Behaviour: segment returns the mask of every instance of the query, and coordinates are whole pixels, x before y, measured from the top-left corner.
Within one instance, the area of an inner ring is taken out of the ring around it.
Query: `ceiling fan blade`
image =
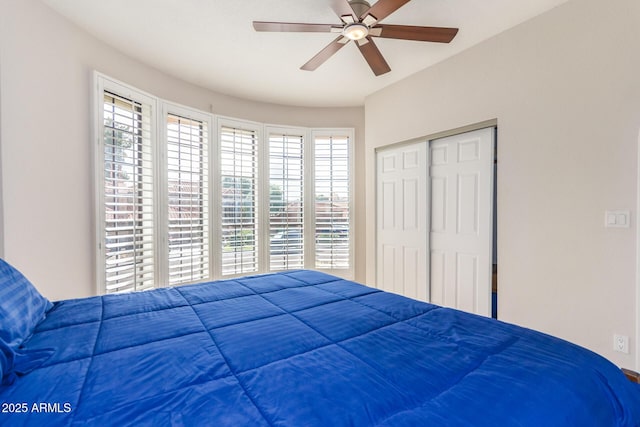
[[[347,0],[331,0],[331,7],[334,11],[340,18],[350,15],[355,18],[355,14],[351,6]]]
[[[358,18],[363,19],[368,15],[372,15],[378,22],[385,18],[394,12],[402,6],[411,0],[379,0]]]
[[[413,26],[401,25],[387,25],[381,24],[375,26],[370,33],[374,36],[385,38],[422,41],[430,42],[449,43],[455,37],[458,31],[458,28],[434,27]],[[382,30],[379,35],[375,34],[375,30],[379,28]]]
[[[379,50],[371,38],[367,37],[368,42],[363,44],[356,43],[360,51],[376,76],[387,73],[391,70],[389,66]]]
[[[340,36],[324,48],[300,68],[307,71],[312,71],[316,69],[326,61],[347,43],[342,42],[344,38],[343,36]]]
[[[333,26],[330,24],[315,24],[299,23],[277,22],[273,22],[253,21],[253,26],[256,31],[277,32],[331,32]]]

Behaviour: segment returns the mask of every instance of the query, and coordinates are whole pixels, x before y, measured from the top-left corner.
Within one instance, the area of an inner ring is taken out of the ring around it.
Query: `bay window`
[[[294,127],[278,127],[222,117],[172,104],[96,73],[95,136],[97,279],[99,293],[125,292],[213,280],[217,278],[303,268],[319,269],[348,278],[353,276],[352,189],[352,129],[313,129]]]

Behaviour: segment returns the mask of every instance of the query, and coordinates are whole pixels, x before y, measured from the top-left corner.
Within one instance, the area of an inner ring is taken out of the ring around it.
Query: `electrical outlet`
[[[614,350],[618,352],[623,352],[621,353],[629,354],[629,340],[628,336],[614,334]]]

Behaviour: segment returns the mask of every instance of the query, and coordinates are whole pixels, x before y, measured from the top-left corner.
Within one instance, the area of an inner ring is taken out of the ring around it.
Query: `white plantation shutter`
[[[350,243],[351,239],[350,208],[351,195],[350,184],[350,136],[313,134],[314,152],[315,239],[315,268],[325,270],[350,270]]]
[[[299,134],[292,134],[271,132],[269,136],[269,180],[270,190],[269,221],[270,271],[300,268],[304,268],[304,164],[303,160],[304,152],[304,136]]]
[[[208,191],[209,185],[208,152],[209,129],[206,122],[189,118],[174,114],[168,114],[166,119],[167,133],[167,190],[168,230],[168,260],[169,284],[174,285],[201,281],[209,278],[209,202]]]
[[[103,91],[103,134],[102,138],[104,175],[102,217],[104,269],[104,287],[107,292],[117,292],[148,289],[155,286],[154,205],[154,183],[151,136],[152,130],[152,109],[151,105],[122,97],[107,91]]]
[[[222,220],[221,224],[222,236],[222,258],[221,263],[222,275],[232,275],[253,272],[257,272],[259,267],[258,258],[258,207],[257,203],[258,167],[258,136],[256,130],[244,129],[237,127],[222,125],[220,130],[221,204]]]

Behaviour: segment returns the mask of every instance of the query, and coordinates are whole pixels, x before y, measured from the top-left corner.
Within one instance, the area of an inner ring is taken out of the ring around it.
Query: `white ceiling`
[[[221,93],[258,101],[301,106],[362,106],[366,96],[550,9],[568,0],[413,0],[386,18],[382,23],[410,25],[456,27],[461,30],[450,44],[431,43],[375,38],[376,43],[393,71],[379,77],[375,77],[353,42],[344,47],[314,72],[303,71],[298,68],[335,38],[333,33],[257,33],[252,26],[252,20],[336,24],[341,24],[331,7],[329,0],[41,0],[95,36],[130,56],[181,79]]]

